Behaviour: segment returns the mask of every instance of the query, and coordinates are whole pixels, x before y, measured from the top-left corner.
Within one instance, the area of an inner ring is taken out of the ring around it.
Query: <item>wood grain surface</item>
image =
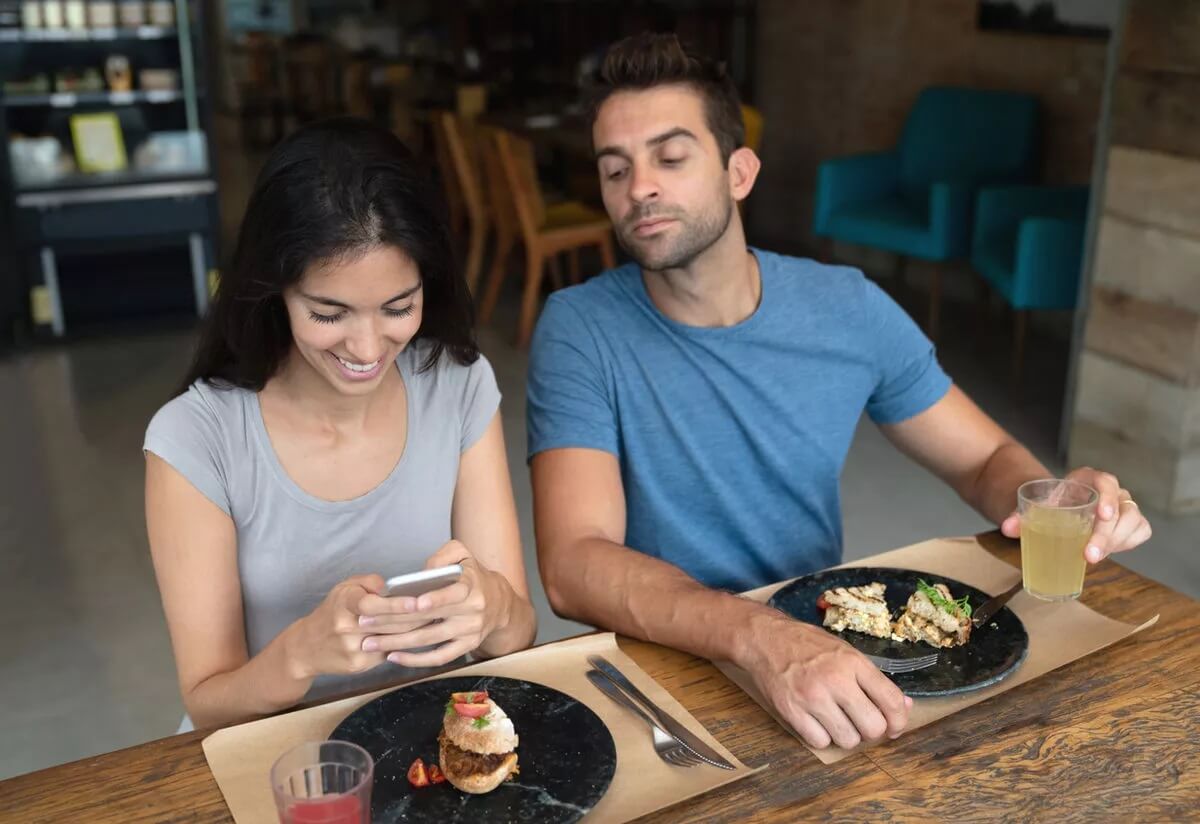
[[[1138,635],[901,738],[825,767],[708,662],[654,645],[622,639],[620,645],[747,765],[770,767],[749,778],[642,819],[655,822],[922,821],[1026,821],[1189,820],[1200,805],[1200,612],[1195,601],[1109,561],[1090,572],[1082,601],[1103,614],[1138,624],[1158,611],[1159,623]],[[0,822],[228,822],[232,820],[205,762],[200,743],[204,733],[189,733],[0,782]],[[990,552],[1016,565],[1017,545],[993,533],[980,537]]]

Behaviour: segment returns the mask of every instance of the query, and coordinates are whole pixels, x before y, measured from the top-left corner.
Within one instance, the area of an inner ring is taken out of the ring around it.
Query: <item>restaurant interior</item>
[[[762,160],[762,173],[741,209],[751,246],[860,268],[907,311],[936,345],[943,368],[980,406],[1056,472],[1085,464],[1113,470],[1155,526],[1150,545],[1116,562],[1191,598],[1200,598],[1200,119],[1200,12],[1191,0],[203,0],[0,2],[0,127],[11,161],[0,165],[0,440],[0,623],[0,780],[172,735],[184,710],[145,533],[142,440],[150,416],[172,395],[191,358],[200,320],[229,260],[255,176],[271,147],[299,126],[346,114],[385,124],[426,162],[445,197],[458,259],[475,301],[481,347],[497,374],[513,485],[542,644],[590,630],[554,614],[537,579],[525,426],[525,383],[530,339],[545,297],[626,260],[603,208],[585,102],[607,45],[639,31],[667,32],[725,63],[740,92],[747,144]],[[940,536],[974,535],[994,527],[904,457],[864,417],[840,480],[847,562]]]

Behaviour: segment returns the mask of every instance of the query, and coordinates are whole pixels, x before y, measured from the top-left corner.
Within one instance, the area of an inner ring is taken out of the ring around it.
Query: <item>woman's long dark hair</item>
[[[478,357],[471,298],[453,253],[443,199],[405,144],[384,128],[355,118],[336,118],[301,128],[273,149],[256,181],[239,234],[231,270],[223,274],[201,333],[195,358],[181,392],[197,380],[259,391],[276,372],[290,349],[293,340],[282,292],[300,280],[307,267],[344,259],[384,245],[399,248],[416,262],[423,286],[423,317],[414,341],[427,340],[431,348],[420,369],[430,369],[445,352],[462,365],[473,363]]]

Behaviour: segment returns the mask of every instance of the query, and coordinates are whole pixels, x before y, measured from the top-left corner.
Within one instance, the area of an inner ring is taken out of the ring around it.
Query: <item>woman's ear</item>
[[[742,201],[750,194],[761,168],[761,161],[752,149],[743,147],[734,151],[730,157],[728,167],[731,193],[735,201]]]

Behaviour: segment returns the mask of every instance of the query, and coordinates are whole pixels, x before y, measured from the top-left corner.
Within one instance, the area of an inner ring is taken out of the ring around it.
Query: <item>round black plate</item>
[[[597,715],[576,699],[544,685],[501,677],[449,677],[401,688],[370,702],[346,718],[329,737],[362,745],[376,761],[371,807],[373,824],[414,821],[459,822],[575,822],[584,816],[605,794],[616,769],[616,750],[611,734]],[[465,794],[446,783],[416,789],[407,781],[407,769],[420,756],[427,765],[439,762],[437,738],[450,693],[483,690],[512,718],[518,737],[519,775],[484,796]]]
[[[1028,635],[1020,619],[1005,606],[985,626],[974,629],[967,645],[941,650],[938,664],[914,672],[888,675],[905,694],[918,697],[941,696],[970,691],[994,684],[1012,673],[1023,661],[1028,651]],[[799,578],[776,592],[768,603],[796,619],[821,626],[824,614],[815,605],[822,592],[835,587],[863,585],[878,581],[886,585],[886,599],[894,620],[901,614],[919,579],[947,585],[956,599],[968,594],[971,606],[977,608],[990,598],[987,594],[959,581],[930,573],[892,568],[859,567],[823,571]],[[835,634],[863,653],[890,658],[910,658],[929,654],[935,649],[928,644],[886,640],[852,631]]]

